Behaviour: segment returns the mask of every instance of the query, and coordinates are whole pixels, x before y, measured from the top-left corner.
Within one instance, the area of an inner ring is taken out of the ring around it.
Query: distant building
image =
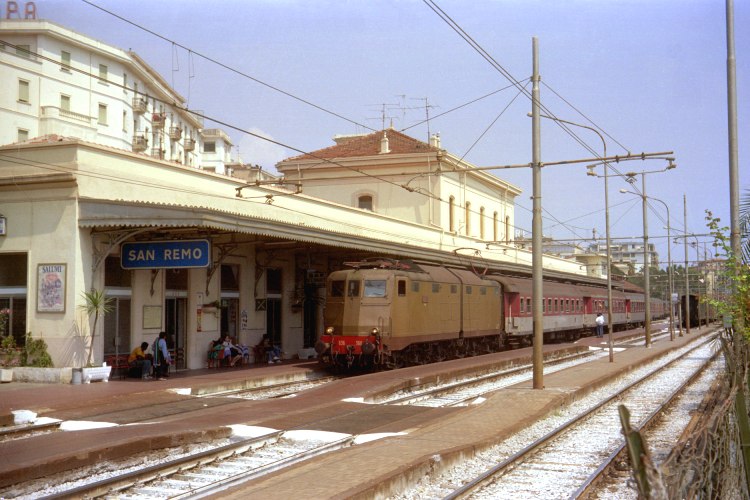
[[[6,90],[0,97],[0,144],[8,144],[48,135],[68,136],[103,145],[149,155],[156,158],[200,168],[201,121],[193,115],[182,110],[186,100],[171,88],[164,79],[134,52],[118,49],[48,21],[36,20],[4,20],[0,25],[0,35],[5,43],[0,44],[0,76]]]
[[[611,256],[613,265],[618,267],[626,274],[632,274],[632,272],[643,272],[644,260],[643,241],[619,241],[610,245]],[[649,263],[650,267],[658,267],[660,262],[659,255],[654,245],[649,242]],[[606,244],[602,243],[597,243],[590,246],[590,251],[606,253]]]
[[[509,245],[513,240],[514,214],[514,199],[522,192],[519,188],[482,170],[441,148],[439,136],[433,135],[428,144],[391,129],[366,134],[334,137],[336,145],[284,160],[276,166],[288,181],[301,183],[305,194],[399,219],[427,225],[482,241]]]

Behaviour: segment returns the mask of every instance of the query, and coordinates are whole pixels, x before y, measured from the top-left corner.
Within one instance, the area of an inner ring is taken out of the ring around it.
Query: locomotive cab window
[[[376,297],[381,298],[386,296],[386,280],[364,280],[364,297]]]
[[[398,296],[406,296],[406,281],[404,280],[398,280],[397,284],[398,292]]]
[[[331,297],[343,297],[345,288],[345,280],[334,280],[336,281],[331,281],[330,286],[330,293]]]
[[[356,280],[353,280],[348,282],[347,295],[349,297],[359,297],[360,291],[360,281]]]

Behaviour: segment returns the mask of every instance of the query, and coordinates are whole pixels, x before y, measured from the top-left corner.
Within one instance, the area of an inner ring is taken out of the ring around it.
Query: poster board
[[[66,308],[66,272],[67,268],[66,264],[58,263],[51,264],[39,264],[37,275],[37,312],[48,313],[64,313]]]

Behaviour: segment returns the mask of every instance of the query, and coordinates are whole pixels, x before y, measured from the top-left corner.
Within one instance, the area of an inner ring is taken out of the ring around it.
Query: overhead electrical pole
[[[533,181],[532,260],[532,300],[533,322],[533,389],[544,389],[543,376],[543,308],[542,275],[543,271],[542,230],[541,179],[541,148],[540,117],[538,39],[533,36],[532,41],[533,58],[532,91],[532,165]]]

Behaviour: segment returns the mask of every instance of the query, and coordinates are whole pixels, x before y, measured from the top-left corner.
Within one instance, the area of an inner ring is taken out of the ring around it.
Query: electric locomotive
[[[327,279],[324,331],[315,346],[320,362],[345,369],[401,366],[427,363],[494,352],[509,348],[530,345],[533,337],[532,282],[529,276],[481,275],[467,269],[381,258],[347,263],[348,269],[332,272]],[[543,283],[544,341],[572,341],[594,332],[596,313],[607,313],[607,291],[604,282],[549,281]],[[636,287],[619,283],[618,289],[612,291],[613,328],[623,329],[644,323],[644,294]]]

